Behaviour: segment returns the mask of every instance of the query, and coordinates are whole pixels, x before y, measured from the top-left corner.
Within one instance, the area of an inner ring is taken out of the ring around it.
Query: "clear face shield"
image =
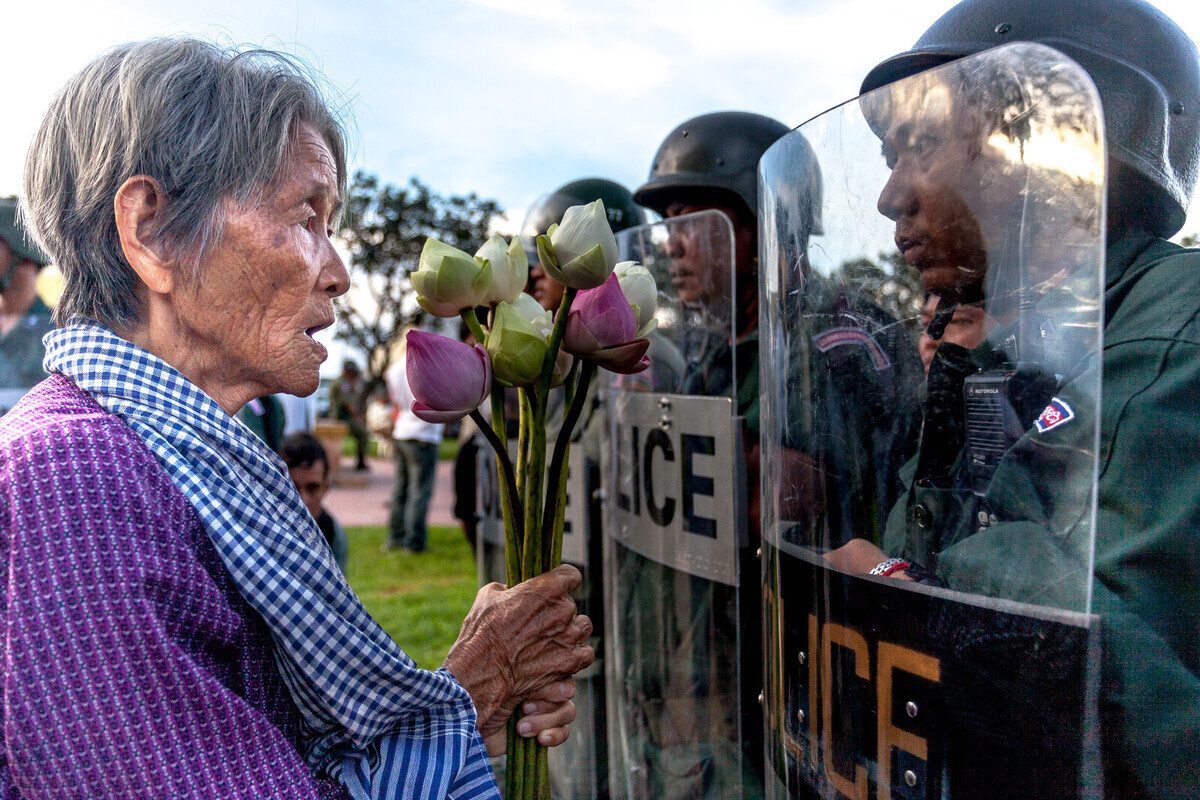
[[[606,619],[611,779],[613,797],[742,797],[745,790],[757,797],[756,778],[746,753],[745,733],[758,734],[762,723],[747,724],[746,675],[742,661],[743,613],[758,608],[744,599],[741,557],[745,552],[745,449],[735,400],[744,369],[733,333],[734,235],[730,219],[718,211],[703,211],[620,232],[621,258],[640,261],[654,274],[659,290],[656,330],[651,334],[650,369],[638,376],[623,376],[607,394],[608,426],[603,467]],[[750,671],[756,695],[759,682],[757,664]],[[748,573],[757,589],[757,569]],[[762,751],[755,738],[754,755]]]
[[[870,93],[806,123],[769,150],[760,164],[760,254],[764,317],[762,481],[768,787],[774,797],[1073,797],[1099,794],[1095,691],[1096,619],[1089,613],[1095,523],[1104,241],[1105,154],[1099,100],[1085,72],[1059,52],[1035,45],[1011,45],[929,70]],[[811,230],[811,196],[798,189],[797,156],[810,147],[824,177],[823,234]]]

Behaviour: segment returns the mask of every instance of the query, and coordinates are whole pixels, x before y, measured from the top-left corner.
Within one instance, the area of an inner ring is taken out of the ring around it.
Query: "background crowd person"
[[[389,399],[386,384],[372,391],[366,407],[365,419],[369,434],[376,447],[376,455],[380,458],[390,459],[394,458],[394,449],[392,443],[392,435],[395,419],[396,410]]]
[[[34,233],[64,272],[64,283],[45,357],[50,374],[0,421],[0,546],[7,578],[0,624],[5,639],[0,786],[6,796],[164,798],[499,797],[485,749],[502,750],[506,721],[519,707],[542,743],[560,743],[573,716],[571,674],[590,663],[589,624],[569,598],[579,573],[567,566],[508,590],[493,585],[482,589],[440,671],[421,671],[369,616],[328,554],[324,538],[276,457],[232,417],[250,399],[278,392],[311,394],[326,352],[311,336],[334,322],[332,299],[348,291],[348,274],[330,239],[346,184],[344,133],[310,74],[291,57],[262,50],[239,52],[188,39],[158,39],[119,46],[85,66],[52,101],[31,146],[25,169],[25,200]]]
[[[364,384],[359,366],[354,361],[347,359],[343,364],[341,375],[330,387],[330,411],[334,418],[347,424],[356,447],[356,470],[365,471],[369,468],[366,460],[369,448],[369,433],[366,422],[366,400],[364,396]]]
[[[312,433],[315,429],[317,414],[317,404],[315,395],[300,397],[279,392],[274,398],[282,405],[284,417],[284,436],[300,432]]]
[[[18,204],[16,198],[0,198],[0,392],[15,390],[14,396],[32,387],[46,376],[41,364],[44,353],[41,337],[53,327],[51,311],[37,293],[37,275],[48,262],[48,258],[28,237],[18,218]],[[7,410],[9,401],[0,395],[0,414]]]
[[[296,488],[305,506],[316,522],[327,543],[340,570],[345,574],[349,545],[348,538],[343,526],[323,507],[323,501],[330,488],[331,478],[327,453],[319,440],[311,434],[300,432],[290,434],[283,439],[279,452],[288,470],[289,476]]]
[[[391,500],[388,527],[383,550],[402,549],[411,553],[420,553],[426,550],[428,537],[427,524],[428,510],[435,486],[439,446],[443,436],[444,424],[425,422],[413,413],[412,406],[415,400],[409,385],[406,368],[406,355],[402,355],[385,373],[389,396],[395,410],[395,421],[392,432],[396,464],[395,481]]]

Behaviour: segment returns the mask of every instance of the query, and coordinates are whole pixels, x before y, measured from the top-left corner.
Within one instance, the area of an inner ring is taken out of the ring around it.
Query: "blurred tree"
[[[1184,247],[1193,248],[1200,247],[1200,234],[1192,234],[1187,236],[1183,236],[1180,240],[1180,244]]]
[[[919,317],[925,294],[918,271],[907,264],[900,252],[886,253],[880,252],[878,262],[863,258],[843,262],[836,275],[845,286],[854,288],[859,295],[867,297],[891,316],[915,331],[919,328]]]
[[[411,325],[421,325],[429,316],[417,305],[409,277],[418,267],[420,253],[428,236],[472,254],[487,240],[492,220],[503,212],[495,201],[482,199],[473,192],[465,196],[441,196],[413,177],[404,188],[381,183],[377,176],[360,171],[355,174],[347,193],[341,239],[349,253],[350,292],[334,301],[339,323],[334,337],[345,342],[363,355],[366,366],[364,388],[366,397],[383,383],[383,375],[391,362],[391,344],[395,336]]]

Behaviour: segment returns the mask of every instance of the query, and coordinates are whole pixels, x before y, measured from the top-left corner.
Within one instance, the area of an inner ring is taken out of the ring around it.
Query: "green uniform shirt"
[[[1101,705],[1106,788],[1111,797],[1200,798],[1200,449],[1196,437],[1200,422],[1200,254],[1143,234],[1130,234],[1110,243],[1107,264],[1096,537],[1091,610],[1101,616],[1103,647]],[[1085,610],[1090,533],[1087,513],[1094,421],[1091,407],[1067,384],[1057,394],[1073,406],[1077,419],[1041,434],[1032,431],[1014,446],[997,471],[987,498],[1002,524],[954,538],[945,549],[933,553],[924,534],[954,500],[913,489],[889,521],[888,550],[936,567],[938,576],[955,589],[1062,608]],[[1094,379],[1094,365],[1085,364],[1079,384]]]
[[[46,377],[42,367],[44,352],[42,341],[43,335],[53,329],[51,311],[39,297],[35,297],[33,304],[15,326],[0,338],[0,388],[10,389],[14,388],[29,389]]]

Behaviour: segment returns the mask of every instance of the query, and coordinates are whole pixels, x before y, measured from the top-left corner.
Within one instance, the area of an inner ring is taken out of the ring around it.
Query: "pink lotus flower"
[[[419,418],[430,423],[444,423],[460,419],[476,409],[488,395],[491,381],[491,365],[486,349],[480,344],[473,346],[446,337],[417,330],[407,332],[406,371],[411,391],[416,399],[410,410]]]
[[[562,347],[570,353],[589,360],[610,371],[623,374],[634,374],[647,369],[651,363],[646,355],[649,339],[637,338],[637,319],[629,302],[622,291],[617,275],[613,272],[600,287],[579,292],[571,308],[564,331]]]

